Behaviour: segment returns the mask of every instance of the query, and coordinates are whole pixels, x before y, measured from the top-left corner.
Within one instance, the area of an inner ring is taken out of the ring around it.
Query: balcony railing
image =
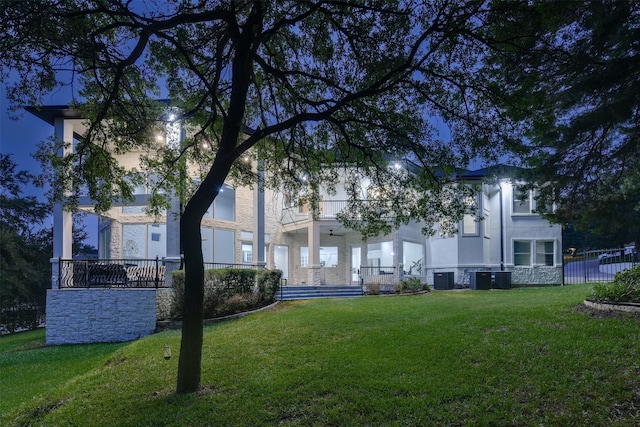
[[[166,272],[163,260],[157,259],[110,259],[88,260],[59,260],[59,267],[58,288],[151,288],[164,287],[166,282],[165,278]],[[221,263],[212,263],[204,262],[204,269],[223,269],[227,268],[244,269],[262,269],[266,267],[247,264]]]
[[[165,286],[165,267],[162,260],[157,259],[109,259],[87,260],[59,260],[59,267],[58,288],[155,288]]]
[[[204,262],[204,270],[211,269],[252,269],[261,270],[267,268],[264,266],[260,266],[249,264],[222,263],[218,263]]]
[[[281,222],[284,224],[288,224],[303,221],[310,220],[312,217],[312,213],[308,204],[305,205],[288,207],[283,210]],[[323,201],[319,202],[318,213],[318,217],[321,219],[336,219],[337,214],[347,209],[348,200],[335,200],[333,201]]]

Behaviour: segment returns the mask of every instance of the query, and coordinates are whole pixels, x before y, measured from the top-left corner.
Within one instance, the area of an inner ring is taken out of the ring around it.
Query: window
[[[514,265],[519,266],[531,266],[531,241],[514,241]]]
[[[122,229],[123,258],[152,259],[156,257],[163,258],[166,254],[166,225],[162,224],[123,224]]]
[[[242,245],[242,260],[243,264],[251,264],[253,261],[253,248],[252,244],[244,243]]]
[[[320,247],[319,250],[320,265],[326,267],[337,267],[338,263],[338,247]],[[308,267],[309,263],[309,250],[306,246],[300,248],[300,267]]]
[[[235,221],[235,189],[228,185],[224,184],[220,191],[214,200],[213,204],[210,206],[205,214],[205,217],[228,221]],[[194,185],[199,185],[199,180],[194,180]]]
[[[235,263],[235,233],[233,230],[217,229],[202,227],[201,229],[201,233],[203,256],[203,261],[210,263],[222,263],[231,264]]]
[[[554,241],[536,241],[536,264],[541,265],[550,266],[554,265]]]
[[[144,212],[145,207],[143,206],[122,206],[122,213],[125,214],[143,214]]]
[[[532,214],[536,213],[536,206],[535,197],[536,193],[534,189],[527,189],[522,186],[517,186],[517,185],[513,187],[513,195],[512,214]]]
[[[230,221],[235,221],[235,189],[225,184],[224,184],[214,201],[213,218],[216,219]]]
[[[320,247],[320,265],[327,267],[337,267],[338,263],[338,247]]]
[[[374,243],[367,244],[367,266],[377,268],[386,267],[390,267],[394,266],[394,262],[393,241],[386,241],[388,242]]]
[[[214,263],[228,263],[232,264],[235,263],[235,233],[233,230],[217,229],[213,229],[214,245]]]
[[[533,265],[554,266],[554,246],[555,246],[553,241],[540,241],[516,240],[514,243],[514,265],[527,266]],[[535,247],[535,258],[532,260],[532,247]]]
[[[403,262],[405,274],[412,275],[421,275],[423,268],[423,257],[424,245],[411,242],[403,241]]]
[[[468,235],[473,236],[478,235],[478,223],[476,220],[476,215],[467,213],[463,216],[462,225],[462,235]]]
[[[479,225],[477,220],[478,202],[477,197],[471,196],[465,197],[466,212],[462,219],[462,236],[476,236],[480,233],[478,231]]]

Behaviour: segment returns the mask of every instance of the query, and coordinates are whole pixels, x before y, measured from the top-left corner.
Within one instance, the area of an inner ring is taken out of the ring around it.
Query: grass
[[[66,382],[44,388],[36,380],[24,385],[22,396],[40,395],[19,405],[9,404],[10,411],[0,418],[0,425],[151,425],[453,425],[640,425],[640,319],[632,316],[594,316],[578,306],[590,291],[590,286],[576,285],[568,287],[515,289],[507,291],[442,291],[423,295],[280,303],[275,309],[205,328],[203,356],[203,390],[195,395],[175,396],[177,357],[164,361],[164,344],[170,344],[174,355],[178,355],[179,331],[168,331],[107,351],[90,362],[95,368],[70,375]],[[18,354],[28,355],[46,371],[52,370],[45,355],[35,354],[49,348],[4,352],[1,369]],[[72,346],[84,355],[86,346]],[[10,369],[7,381],[17,383]],[[0,349],[6,348],[2,337]]]
[[[0,415],[22,403],[29,403],[35,396],[53,392],[71,379],[88,371],[103,363],[114,350],[125,344],[95,344],[89,345],[45,347],[45,332],[43,328],[38,330],[18,333],[0,337]]]

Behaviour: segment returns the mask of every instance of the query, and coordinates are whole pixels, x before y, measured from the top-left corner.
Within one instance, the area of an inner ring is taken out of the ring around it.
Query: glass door
[[[359,278],[360,274],[361,260],[361,247],[351,247],[351,283],[355,285],[359,284],[360,279]]]
[[[283,274],[282,278],[288,280],[288,266],[289,262],[288,251],[288,246],[278,245],[274,245],[274,260],[275,268],[281,270]]]

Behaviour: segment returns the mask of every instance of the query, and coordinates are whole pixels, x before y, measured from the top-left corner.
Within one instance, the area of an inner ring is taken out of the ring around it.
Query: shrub
[[[258,287],[258,291],[263,297],[264,301],[270,303],[275,301],[281,285],[282,275],[283,274],[281,270],[262,270],[257,273],[256,281]]]
[[[378,283],[367,283],[365,286],[365,293],[369,295],[376,295],[380,294],[380,284]]]
[[[416,293],[424,290],[429,291],[430,289],[428,284],[422,283],[420,279],[416,277],[410,277],[396,285],[397,292],[402,293]]]
[[[249,302],[246,296],[248,294],[237,294],[228,298],[224,303],[222,309],[221,315],[234,314],[243,312],[248,310],[249,306]]]
[[[635,302],[640,303],[640,265],[631,269],[619,272],[615,275],[613,283],[599,283],[594,286],[592,295],[588,299],[598,302],[612,303],[629,302]]]
[[[203,313],[205,318],[213,318],[258,308],[274,301],[279,289],[282,272],[278,270],[270,270],[260,271],[252,269],[235,269],[222,269],[204,270],[204,290]],[[174,292],[174,297],[170,316],[175,319],[181,319],[184,306],[184,271],[174,271],[172,276]],[[239,294],[243,298],[233,298]]]

